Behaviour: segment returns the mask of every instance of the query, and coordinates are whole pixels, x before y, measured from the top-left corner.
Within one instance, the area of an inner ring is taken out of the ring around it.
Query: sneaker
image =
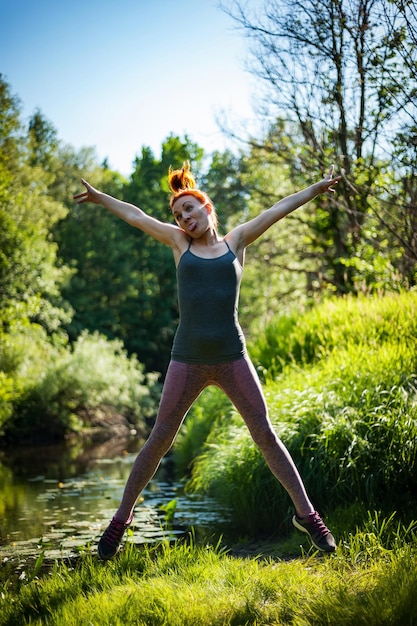
[[[117,552],[124,533],[131,522],[131,518],[126,522],[121,521],[114,516],[109,525],[103,534],[98,544],[98,555],[101,560],[110,560]]]
[[[293,516],[292,521],[293,525],[300,531],[308,534],[313,545],[318,549],[325,552],[334,552],[336,549],[336,545],[334,537],[326,526],[317,512],[313,512],[304,518],[300,518],[296,515]]]

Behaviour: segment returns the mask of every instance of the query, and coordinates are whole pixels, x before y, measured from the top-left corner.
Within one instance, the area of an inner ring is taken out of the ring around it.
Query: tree
[[[405,57],[416,59],[415,14],[409,4],[398,0],[388,4],[382,0],[266,0],[263,11],[251,16],[242,2],[234,1],[224,7],[252,43],[250,69],[265,86],[262,114],[270,116],[270,132],[262,140],[251,142],[254,148],[261,145],[265,154],[279,155],[288,166],[294,186],[313,181],[318,170],[324,173],[333,160],[345,176],[337,197],[321,199],[314,204],[315,210],[308,218],[310,237],[308,254],[316,258],[315,278],[309,283],[319,289],[329,287],[339,293],[392,282],[396,271],[400,272],[402,284],[415,284],[416,249],[411,229],[415,226],[414,177],[416,156],[409,139],[415,135],[416,99],[409,96],[416,91],[415,63],[405,63]],[[398,166],[399,145],[404,149],[407,145],[408,171]],[[383,263],[372,265],[372,256]]]
[[[74,317],[68,328],[71,338],[75,339],[84,328],[102,333],[112,339],[116,337],[122,339],[129,352],[137,354],[148,370],[164,371],[168,363],[171,345],[178,317],[175,267],[170,249],[100,208],[73,205],[67,218],[60,224],[56,235],[64,261],[76,270],[63,293],[75,309]],[[157,159],[150,148],[144,146],[134,164],[134,169],[128,182],[107,168],[97,168],[90,181],[106,192],[139,206],[153,216],[165,221],[171,219],[169,209],[167,175],[169,166],[180,167],[184,160],[190,160],[197,172],[204,151],[186,137],[182,140],[172,135],[162,144],[161,158]]]
[[[40,166],[47,171],[51,168],[51,163],[54,159],[58,148],[57,131],[53,126],[43,115],[39,109],[34,113],[29,122],[28,133],[28,162],[31,167]]]
[[[382,208],[384,212],[380,219],[383,224],[394,212],[396,220],[392,228],[401,235],[400,247],[402,252],[397,263],[402,275],[413,277],[411,284],[416,284],[417,240],[417,100],[417,14],[415,3],[400,0],[396,0],[383,5],[387,29],[386,40],[391,47],[395,49],[405,69],[406,81],[398,83],[400,77],[393,75],[390,80],[396,85],[395,96],[398,92],[401,97],[397,99],[399,113],[397,130],[392,142],[393,157],[399,165],[397,177],[399,194],[387,193],[388,201]]]
[[[65,215],[65,207],[48,196],[48,175],[39,167],[31,167],[27,160],[27,144],[23,126],[20,120],[19,100],[11,95],[9,85],[0,78],[0,285],[0,323],[5,327],[23,320],[40,323],[49,333],[55,331],[64,321],[68,321],[71,311],[61,297],[60,289],[62,282],[68,277],[68,269],[57,262],[57,247],[50,237],[50,229],[54,223]]]
[[[10,87],[4,78],[0,73],[0,165],[3,171],[17,166],[20,158],[23,141],[23,131],[20,119],[20,102],[18,98],[11,93]]]
[[[245,181],[246,163],[245,155],[241,152],[237,155],[228,150],[223,151],[225,152],[214,151],[211,157],[208,169],[201,181],[201,186],[207,193],[212,200],[218,212],[218,216],[220,227],[226,232],[236,225],[239,221],[244,220],[248,213],[248,208],[247,204],[249,196],[249,188]]]

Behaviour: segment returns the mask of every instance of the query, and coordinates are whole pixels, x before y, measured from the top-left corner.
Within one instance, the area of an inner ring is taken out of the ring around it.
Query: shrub
[[[17,405],[22,402],[25,395],[29,389],[39,384],[43,377],[48,363],[53,362],[61,357],[65,350],[63,343],[53,343],[48,337],[45,330],[38,325],[20,322],[10,328],[9,332],[0,334],[0,435],[11,428]]]
[[[17,377],[22,378],[25,369],[31,369],[31,374],[14,406],[13,418],[6,427],[6,435],[10,438],[22,437],[61,438],[70,431],[77,431],[83,428],[82,413],[106,406],[110,407],[138,424],[154,412],[154,396],[156,377],[152,375],[145,376],[142,366],[134,355],[129,358],[120,341],[109,341],[97,334],[91,335],[83,333],[71,349],[51,350],[50,354],[53,358],[44,359],[36,364],[27,355],[17,369]]]
[[[0,432],[4,425],[10,418],[13,412],[13,402],[17,394],[16,395],[15,387],[13,379],[4,372],[0,371]]]

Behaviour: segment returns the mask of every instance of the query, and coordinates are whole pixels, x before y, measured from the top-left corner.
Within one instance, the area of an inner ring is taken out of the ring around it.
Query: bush
[[[47,364],[56,361],[66,352],[63,342],[53,343],[48,337],[45,330],[38,325],[20,321],[10,328],[9,332],[0,334],[0,435],[11,427],[15,414],[16,408],[22,401],[27,391],[38,384],[44,376]]]
[[[4,427],[6,436],[10,439],[23,438],[60,439],[71,431],[79,431],[84,427],[82,415],[101,407],[109,407],[130,419],[134,423],[144,425],[144,420],[156,411],[154,398],[156,375],[144,375],[143,367],[133,355],[129,358],[120,341],[108,341],[102,336],[83,333],[71,349],[65,346],[54,346],[46,341],[37,343],[31,335],[27,336],[24,351],[17,341],[11,342],[17,356],[14,360],[14,379],[20,383],[21,391],[13,404],[13,413]],[[9,348],[9,361],[12,361],[13,350]]]
[[[305,480],[313,501],[324,510],[359,498],[368,507],[381,506],[394,507],[404,510],[414,505],[413,493],[417,487],[417,455],[416,352],[406,344],[394,345],[390,342],[366,351],[356,347],[334,352],[332,356],[306,371],[290,373],[286,384],[284,377],[274,385],[267,386],[271,396],[271,413],[275,424],[285,423],[280,432]],[[282,396],[287,399],[287,407],[282,402]],[[281,389],[284,382],[286,389]]]
[[[13,402],[16,398],[17,394],[15,390],[14,380],[4,372],[0,370],[0,432],[4,425],[10,418],[13,412]]]

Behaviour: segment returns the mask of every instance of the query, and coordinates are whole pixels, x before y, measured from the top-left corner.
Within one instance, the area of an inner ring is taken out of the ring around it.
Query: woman
[[[170,448],[188,410],[205,387],[212,384],[221,388],[234,404],[246,423],[254,441],[260,448],[270,469],[287,491],[295,507],[294,526],[308,534],[315,548],[332,553],[336,547],[334,538],[312,505],[299,474],[289,453],[274,431],[270,421],[262,389],[255,370],[246,352],[245,340],[237,319],[237,304],[246,248],[279,220],[322,193],[333,191],[341,176],[335,178],[333,165],[326,177],[319,182],[281,200],[253,219],[236,227],[224,237],[218,234],[216,213],[210,198],[198,188],[186,162],[180,170],[169,171],[168,178],[172,193],[170,205],[176,225],[162,222],[146,214],[139,208],[100,192],[82,179],[86,191],[73,197],[79,203],[90,202],[101,205],[126,222],[171,247],[177,269],[180,320],[173,344],[171,359],[166,376],[157,417],[149,438],[137,456],[126,485],[121,503],[98,545],[98,556],[106,561],[115,555],[126,529],[132,521],[134,507],[138,497],[156,471],[162,458]]]

